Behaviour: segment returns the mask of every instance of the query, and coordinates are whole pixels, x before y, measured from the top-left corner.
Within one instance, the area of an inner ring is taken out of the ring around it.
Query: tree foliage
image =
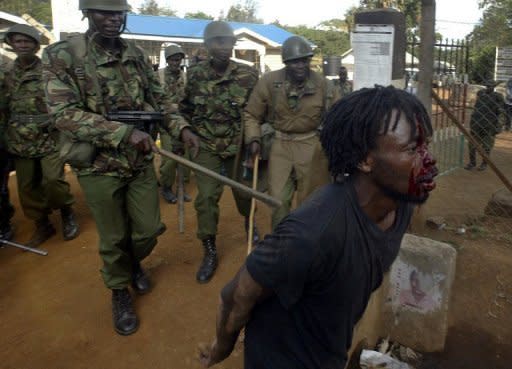
[[[157,1],[155,0],[145,0],[141,7],[138,9],[140,14],[150,15],[163,16],[176,16],[176,11],[169,8],[161,7],[159,6]]]
[[[0,0],[2,11],[20,16],[25,13],[31,16],[39,22],[46,25],[51,25],[52,21],[51,8],[51,0]]]
[[[205,13],[201,11],[197,11],[199,12],[190,12],[185,14],[184,18],[191,19],[197,19],[214,20],[214,17]]]
[[[230,7],[226,16],[220,15],[222,20],[238,22],[258,23],[262,23],[264,21],[256,16],[257,10],[257,2],[254,0],[245,0],[243,5],[241,1],[240,1]]]

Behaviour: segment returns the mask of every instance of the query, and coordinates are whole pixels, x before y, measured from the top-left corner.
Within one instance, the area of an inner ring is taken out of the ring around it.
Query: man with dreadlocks
[[[199,140],[190,130],[184,119],[172,112],[172,103],[160,85],[144,52],[131,41],[120,37],[125,28],[129,6],[126,0],[80,0],[79,8],[88,19],[89,27],[86,33],[47,47],[43,56],[43,75],[45,80],[48,109],[54,116],[56,126],[62,137],[72,142],[69,152],[77,154],[72,163],[89,207],[96,223],[99,236],[99,250],[103,264],[101,271],[105,286],[112,291],[112,308],[114,328],[117,333],[128,336],[138,329],[138,319],[135,313],[129,286],[138,294],[148,293],[151,288],[151,283],[140,262],[150,255],[165,227],[161,222],[157,185],[152,153],[156,148],[150,134],[150,127],[141,122],[123,122],[121,118],[110,119],[108,113],[154,112],[164,111],[164,121],[159,127],[180,136],[185,143],[198,148]]]
[[[231,352],[241,329],[245,326],[245,369],[267,369],[276,368],[341,369],[345,367],[354,327],[363,314],[372,292],[380,286],[383,276],[397,256],[403,235],[409,224],[414,204],[424,203],[435,186],[434,179],[437,173],[434,160],[427,147],[432,128],[427,112],[415,96],[390,86],[358,90],[336,103],[326,115],[321,141],[329,162],[329,170],[336,181],[317,190],[296,210],[289,215],[255,248],[233,280],[222,289],[216,338],[210,347],[200,347],[200,360],[206,368],[225,359]]]

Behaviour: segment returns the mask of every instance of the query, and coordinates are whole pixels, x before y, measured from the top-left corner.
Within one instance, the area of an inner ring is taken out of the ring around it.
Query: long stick
[[[0,239],[0,243],[18,248],[44,256],[45,256],[49,253],[45,250],[43,250],[29,247],[15,242],[9,241],[2,239]]]
[[[179,155],[173,153],[162,149],[158,149],[158,152],[163,156],[170,158],[183,165],[217,180],[222,183],[245,193],[249,194],[253,197],[272,207],[278,207],[282,206],[282,202],[280,200],[261,192],[255,190],[238,182],[226,177],[219,174],[209,169],[204,167],[184,158]]]
[[[452,121],[461,131],[464,135],[471,143],[476,149],[485,161],[491,168],[508,189],[508,190],[512,192],[512,184],[490,158],[485,151],[478,142],[464,126],[459,121],[449,108],[444,101],[442,101],[438,94],[433,90],[432,92],[432,96],[436,102],[448,116]]]
[[[184,179],[183,168],[181,164],[177,164],[178,182],[178,227],[179,233],[184,233]]]
[[[248,243],[247,255],[249,255],[252,250],[253,245],[254,225],[254,219],[256,208],[256,198],[251,198],[251,204],[249,220]],[[257,155],[255,159],[254,158],[253,175],[252,187],[255,191],[257,188],[258,178],[258,174],[259,158]]]

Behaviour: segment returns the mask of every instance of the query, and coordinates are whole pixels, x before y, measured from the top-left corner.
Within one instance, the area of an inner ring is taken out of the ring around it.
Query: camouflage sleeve
[[[8,104],[7,89],[5,83],[5,74],[4,69],[3,71],[4,66],[0,66],[0,149],[5,146],[5,129],[7,122],[7,115],[8,111],[7,110]]]
[[[261,132],[261,124],[263,124],[267,115],[267,111],[271,108],[271,94],[266,83],[265,78],[261,78],[256,84],[249,98],[243,113],[244,123],[244,142],[248,144],[254,141],[260,142]]]
[[[146,74],[151,92],[155,101],[160,107],[164,113],[165,118],[161,128],[167,131],[173,138],[179,138],[181,130],[189,125],[185,119],[178,113],[176,106],[166,93],[160,82],[158,77],[153,70],[150,63],[144,63],[144,73]]]
[[[121,142],[131,131],[131,127],[121,123],[106,120],[102,115],[91,111],[82,99],[79,86],[74,78],[72,65],[73,53],[68,47],[66,42],[59,42],[45,49],[42,59],[43,69],[43,78],[48,110],[54,116],[56,128],[75,141],[92,142],[96,147],[109,148],[117,148]]]

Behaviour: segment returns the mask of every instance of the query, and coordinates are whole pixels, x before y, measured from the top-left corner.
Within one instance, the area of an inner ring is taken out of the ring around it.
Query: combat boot
[[[77,237],[79,233],[79,227],[76,222],[74,212],[70,206],[67,206],[60,209],[62,222],[62,227],[63,237],[65,241],[71,240]]]
[[[177,203],[177,199],[176,195],[172,192],[172,188],[168,186],[163,186],[161,190],[162,198],[163,196],[164,200],[168,202],[168,203],[175,204]]]
[[[133,267],[132,278],[132,282],[131,284],[133,289],[137,294],[142,295],[148,293],[151,289],[151,281],[144,270],[141,266],[140,263],[136,263]]]
[[[254,221],[253,222],[253,240],[252,238],[253,243],[259,242],[260,238],[259,232]],[[249,226],[250,222],[249,217],[245,217],[245,221],[244,223],[246,234],[247,241],[249,238]]]
[[[204,248],[204,256],[198,271],[196,275],[197,282],[202,283],[207,283],[213,276],[218,264],[216,247],[215,242],[215,236],[211,236],[201,241]]]
[[[41,219],[43,220],[36,221],[36,229],[33,234],[30,240],[28,241],[27,246],[32,247],[37,247],[56,234],[56,230],[50,222],[48,218]]]
[[[134,310],[131,296],[127,288],[117,289],[112,290],[112,309],[114,328],[117,333],[121,335],[129,335],[135,332],[138,328],[139,322]]]

